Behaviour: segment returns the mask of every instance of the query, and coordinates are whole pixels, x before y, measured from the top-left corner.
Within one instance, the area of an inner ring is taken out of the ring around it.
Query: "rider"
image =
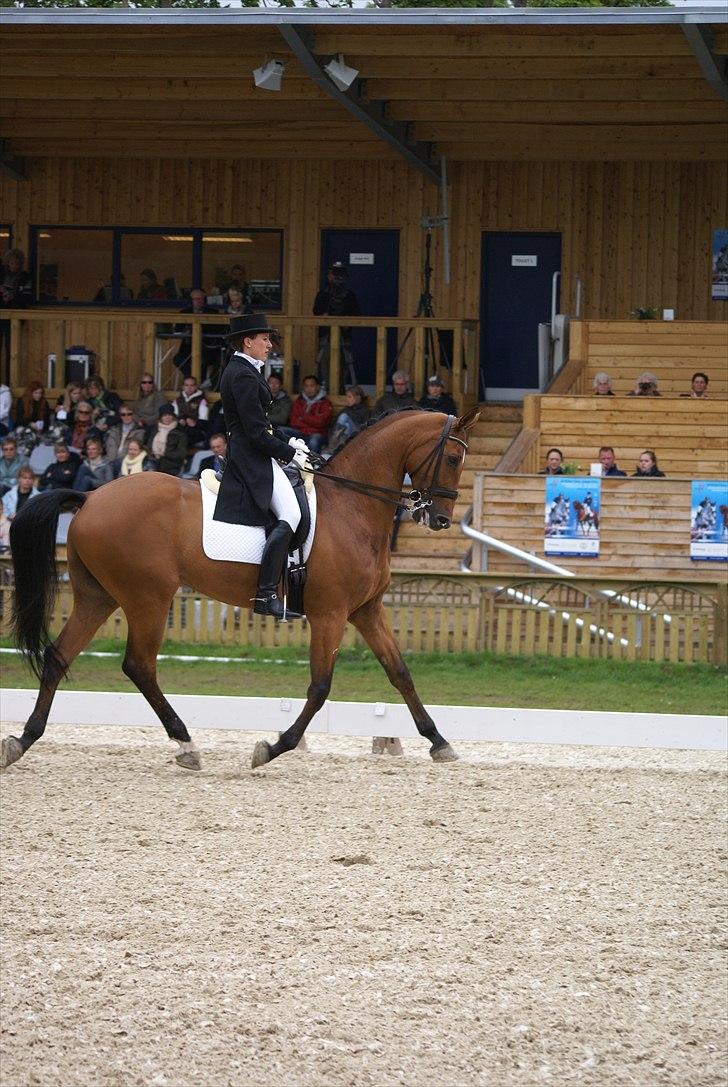
[[[271,335],[275,333],[264,314],[253,313],[232,317],[227,338],[233,351],[221,375],[219,386],[228,436],[227,460],[215,508],[214,519],[229,523],[266,526],[274,515],[275,523],[267,538],[260,566],[254,612],[280,619],[302,617],[290,611],[286,612],[277,595],[277,586],[287,558],[289,543],[300,521],[300,510],[292,487],[279,462],[294,463],[300,468],[311,468],[307,458],[308,448],[301,438],[292,438],[288,444],[276,435],[267,418],[267,411],[272,401],[272,395],[263,375],[264,364],[272,348]]]

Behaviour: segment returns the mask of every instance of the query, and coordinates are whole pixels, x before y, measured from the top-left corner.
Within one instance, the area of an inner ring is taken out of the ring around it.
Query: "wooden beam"
[[[567,79],[556,76],[552,78],[507,79],[496,77],[492,79],[468,78],[458,83],[443,79],[422,80],[413,92],[411,80],[394,78],[380,79],[367,78],[364,91],[374,98],[390,101],[419,99],[424,101],[447,102],[479,102],[523,101],[536,102],[559,101],[677,101],[710,100],[711,96],[705,82],[691,74],[690,78],[678,79],[638,79],[630,77],[621,80],[593,78]]]
[[[223,104],[240,100],[253,101],[262,104],[269,93],[256,88],[244,78],[238,82],[233,77],[219,75],[214,79],[200,80],[194,77],[165,79],[147,73],[145,77],[131,80],[122,78],[99,80],[94,77],[70,76],[60,87],[58,79],[44,75],[33,76],[26,74],[10,80],[0,79],[0,98],[20,98],[28,100],[43,100],[56,98],[93,101],[98,100],[133,100],[152,101],[163,100],[187,102],[198,100],[215,102],[219,110]],[[326,101],[326,96],[307,79],[291,77],[284,80],[282,90],[275,95],[279,100]]]
[[[26,157],[95,158],[125,158],[230,159],[232,153],[236,159],[261,160],[261,148],[259,144],[249,146],[236,144],[233,150],[228,141],[213,142],[167,141],[158,138],[138,140],[128,144],[112,139],[75,140],[53,138],[34,140],[19,138],[13,141],[16,152]],[[396,157],[395,152],[380,141],[355,142],[348,138],[343,141],[319,140],[294,144],[290,141],[266,141],[264,153],[265,159],[342,160],[392,159]]]
[[[717,95],[725,101],[728,101],[728,62],[724,55],[718,56],[713,52],[714,38],[710,30],[695,24],[683,24],[683,30],[684,34],[695,56],[708,84]]]
[[[627,144],[697,142],[715,140],[718,144],[722,143],[725,155],[726,123],[687,124],[683,125],[639,124],[634,125],[578,124],[543,124],[475,123],[417,122],[416,131],[420,139],[463,143],[512,142],[516,144],[531,141],[557,142],[563,145],[588,141],[593,144]]]
[[[413,121],[440,122],[470,122],[481,123],[517,121],[577,123],[584,124],[626,122],[691,123],[705,121],[725,121],[726,115],[725,107],[719,101],[703,102],[666,101],[661,103],[632,101],[626,102],[539,101],[453,102],[408,100],[389,103],[387,113],[394,118],[408,118]]]

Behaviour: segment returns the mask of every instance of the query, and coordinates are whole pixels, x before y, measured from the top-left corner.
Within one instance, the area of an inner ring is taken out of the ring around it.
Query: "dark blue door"
[[[398,316],[399,270],[399,230],[334,230],[322,230],[321,255],[321,286],[325,286],[327,272],[332,262],[341,261],[348,271],[348,286],[356,293],[362,316]],[[373,386],[375,382],[376,334],[373,329],[353,329],[352,350],[357,381],[361,384]],[[397,351],[396,330],[390,330],[387,339],[388,368]]]
[[[552,275],[561,269],[561,233],[505,232],[489,232],[483,234],[481,286],[481,395],[493,400],[520,400],[524,392],[538,391],[538,325],[551,319]]]

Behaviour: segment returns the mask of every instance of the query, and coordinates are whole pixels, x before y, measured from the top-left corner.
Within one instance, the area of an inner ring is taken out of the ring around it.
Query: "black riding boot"
[[[293,534],[287,521],[278,521],[266,541],[260,565],[257,591],[253,611],[257,614],[271,616],[279,620],[303,618],[300,613],[287,610],[284,617],[284,606],[277,594],[277,588],[282,572],[287,561],[288,547]]]

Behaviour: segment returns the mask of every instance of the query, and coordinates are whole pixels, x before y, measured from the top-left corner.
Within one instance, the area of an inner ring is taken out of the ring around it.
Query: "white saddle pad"
[[[216,491],[205,485],[204,477],[209,475],[216,484],[214,473],[205,471],[200,481],[203,516],[203,549],[206,556],[214,560],[227,561],[234,561],[259,565],[261,560],[265,542],[265,531],[262,527],[238,525],[214,520],[213,516],[217,497]],[[311,520],[311,527],[303,549],[304,562],[308,559],[313,543],[316,524],[316,512],[317,508],[315,487],[311,486],[307,491]]]

